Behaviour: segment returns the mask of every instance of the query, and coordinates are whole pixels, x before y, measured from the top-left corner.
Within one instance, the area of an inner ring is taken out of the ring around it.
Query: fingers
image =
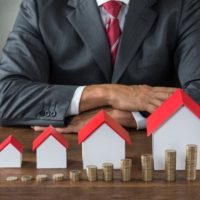
[[[173,93],[165,92],[153,92],[152,95],[155,99],[162,101],[164,101],[169,98],[172,94]]]
[[[151,98],[150,100],[149,98],[149,103],[153,106],[157,107],[157,108],[161,106],[164,100],[162,100],[155,98]]]
[[[145,112],[146,111],[150,113],[153,113],[158,107],[151,104],[147,105]]]
[[[171,96],[177,88],[163,87],[149,87],[145,94],[144,95],[146,99],[146,101],[143,101],[147,104],[145,106],[144,104],[145,111],[148,111],[150,113],[154,112],[157,108],[161,106],[163,102]]]
[[[47,127],[33,126],[31,126],[32,129],[37,132],[40,131],[44,131]]]
[[[169,87],[152,87],[152,90],[155,92],[160,92],[171,93],[175,92],[176,89],[177,91],[177,88]]]
[[[153,89],[154,92],[152,93],[152,97],[149,101],[152,105],[157,107],[157,108],[161,106],[163,102],[171,96],[176,89],[174,88],[166,88],[158,87]]]
[[[56,132],[57,131],[60,133],[65,134],[69,134],[77,132],[74,130],[74,126],[72,125],[68,125],[67,127],[61,128],[56,128]]]

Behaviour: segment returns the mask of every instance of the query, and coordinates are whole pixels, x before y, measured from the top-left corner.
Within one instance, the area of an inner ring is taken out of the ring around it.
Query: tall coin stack
[[[196,180],[196,175],[197,159],[197,145],[191,144],[186,146],[186,178],[189,182],[190,181]]]
[[[81,173],[80,170],[71,170],[69,173],[69,177],[72,182],[79,182],[80,180]]]
[[[97,181],[97,166],[93,165],[90,165],[86,167],[86,170],[88,181],[92,182]]]
[[[107,181],[112,181],[113,179],[113,164],[111,163],[103,163],[102,170],[103,168],[103,175],[104,181],[109,182]]]
[[[177,180],[176,179],[176,151],[174,150],[166,150],[165,153],[165,168],[166,180],[170,182],[173,181]]]
[[[121,169],[122,181],[126,182],[131,180],[132,165],[132,159],[122,159],[121,162]]]
[[[142,171],[142,175],[143,179],[145,182],[152,181],[153,167],[153,159],[151,154],[145,154],[141,156]]]

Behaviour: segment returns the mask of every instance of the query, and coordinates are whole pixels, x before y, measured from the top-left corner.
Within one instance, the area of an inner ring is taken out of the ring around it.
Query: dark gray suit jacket
[[[110,83],[117,83],[130,85],[141,84],[146,84],[154,86],[174,86],[183,88],[196,100],[200,103],[200,0],[131,0],[119,49],[116,64],[113,69],[111,65],[111,58],[104,28],[99,13],[96,0],[24,0],[12,32],[10,34],[6,45],[3,51],[3,55],[0,65],[0,125],[45,125],[52,124],[56,126],[61,126],[65,124],[65,114],[69,105],[74,92],[78,86],[83,85]]]

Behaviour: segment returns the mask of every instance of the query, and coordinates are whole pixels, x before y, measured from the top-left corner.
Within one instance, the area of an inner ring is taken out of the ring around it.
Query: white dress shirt
[[[79,114],[79,106],[81,97],[85,87],[87,86],[81,86],[76,89],[76,90],[71,101],[71,103],[67,111],[66,116],[77,115]],[[128,11],[129,0],[121,0],[119,1],[123,3],[123,5],[118,16],[119,21],[121,30],[123,31],[124,26],[125,22],[125,18]],[[111,17],[102,6],[102,4],[110,0],[96,0],[100,10],[100,13],[103,23],[105,27],[107,26],[110,18]],[[132,113],[137,125],[137,130],[146,128],[146,119],[138,112],[134,112]]]

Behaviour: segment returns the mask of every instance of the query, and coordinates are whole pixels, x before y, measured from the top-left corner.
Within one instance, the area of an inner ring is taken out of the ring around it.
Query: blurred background
[[[0,0],[0,56],[1,58],[2,49],[5,44],[6,40],[8,36],[8,34],[12,29],[12,27],[15,21],[15,19],[19,10],[20,2],[21,4],[22,0]]]

